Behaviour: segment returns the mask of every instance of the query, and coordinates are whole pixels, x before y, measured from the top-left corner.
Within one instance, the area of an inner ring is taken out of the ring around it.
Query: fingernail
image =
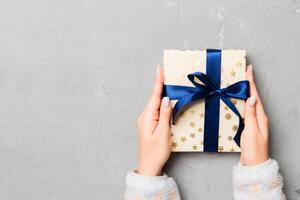
[[[249,70],[252,72],[253,71],[253,67],[251,63],[249,66]]]
[[[252,65],[250,63],[248,66],[247,64],[246,71],[248,71],[252,70]]]
[[[163,97],[162,102],[163,107],[168,108],[170,103],[170,101],[169,97]]]
[[[249,99],[249,102],[250,106],[254,106],[256,103],[256,97],[255,96],[251,96]]]
[[[160,65],[158,65],[156,70],[156,74],[158,74],[160,70]]]

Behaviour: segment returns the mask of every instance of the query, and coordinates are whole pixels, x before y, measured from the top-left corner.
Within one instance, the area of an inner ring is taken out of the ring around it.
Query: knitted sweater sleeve
[[[269,159],[269,160],[261,164],[254,166],[244,166],[238,163],[233,170],[233,196],[235,200],[285,200],[285,197],[282,191],[283,183],[282,177],[279,173],[279,168],[277,163],[275,160]],[[125,200],[180,200],[180,197],[177,186],[173,178],[169,177],[165,174],[161,176],[144,176],[140,175],[135,171],[130,171],[126,177],[126,181]]]
[[[285,200],[285,197],[282,191],[283,181],[282,177],[279,173],[279,169],[278,164],[275,160],[269,159],[269,160],[261,164],[254,166],[244,166],[239,163],[234,167],[233,172],[233,195],[235,200]]]

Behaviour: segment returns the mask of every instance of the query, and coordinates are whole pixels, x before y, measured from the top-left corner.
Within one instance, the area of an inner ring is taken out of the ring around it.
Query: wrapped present
[[[245,100],[249,97],[249,82],[245,80],[246,54],[245,50],[220,50],[209,49],[202,51],[180,50],[164,50],[164,96],[170,97],[173,108],[172,117],[171,134],[173,141],[172,147],[173,151],[178,152],[240,152],[240,139],[244,124],[242,117]]]

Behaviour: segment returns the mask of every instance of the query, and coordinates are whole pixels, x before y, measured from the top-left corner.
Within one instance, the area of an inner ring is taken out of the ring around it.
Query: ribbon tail
[[[163,96],[167,96],[168,97],[172,100],[179,99],[183,97],[184,96],[194,93],[198,91],[198,89],[194,87],[185,86],[173,85],[164,85],[163,88]]]
[[[245,125],[244,126],[244,122],[243,119],[239,112],[235,106],[230,100],[229,98],[222,96],[220,97],[225,104],[238,116],[239,120],[239,125],[236,133],[233,139],[240,148],[240,143],[241,135]]]

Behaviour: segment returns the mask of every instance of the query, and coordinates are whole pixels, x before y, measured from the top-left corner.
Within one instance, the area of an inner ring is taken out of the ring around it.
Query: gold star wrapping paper
[[[172,125],[171,130],[171,136],[173,140],[172,151],[177,152],[203,152],[205,105],[205,100],[203,99],[189,105],[184,111],[180,113],[175,125]],[[206,69],[206,50],[164,50],[164,72],[165,84],[172,85],[193,86],[191,82],[186,78],[188,74],[198,71],[205,73]],[[246,54],[246,50],[222,50],[221,67],[221,89],[242,80],[245,80]],[[228,108],[222,100],[220,100],[219,131],[218,152],[240,152],[240,149],[233,139],[236,133],[239,123],[238,117],[234,114],[232,110]],[[231,99],[233,104],[235,105],[242,116],[243,116],[244,102],[243,100]],[[178,100],[172,100],[171,102],[173,107]]]

